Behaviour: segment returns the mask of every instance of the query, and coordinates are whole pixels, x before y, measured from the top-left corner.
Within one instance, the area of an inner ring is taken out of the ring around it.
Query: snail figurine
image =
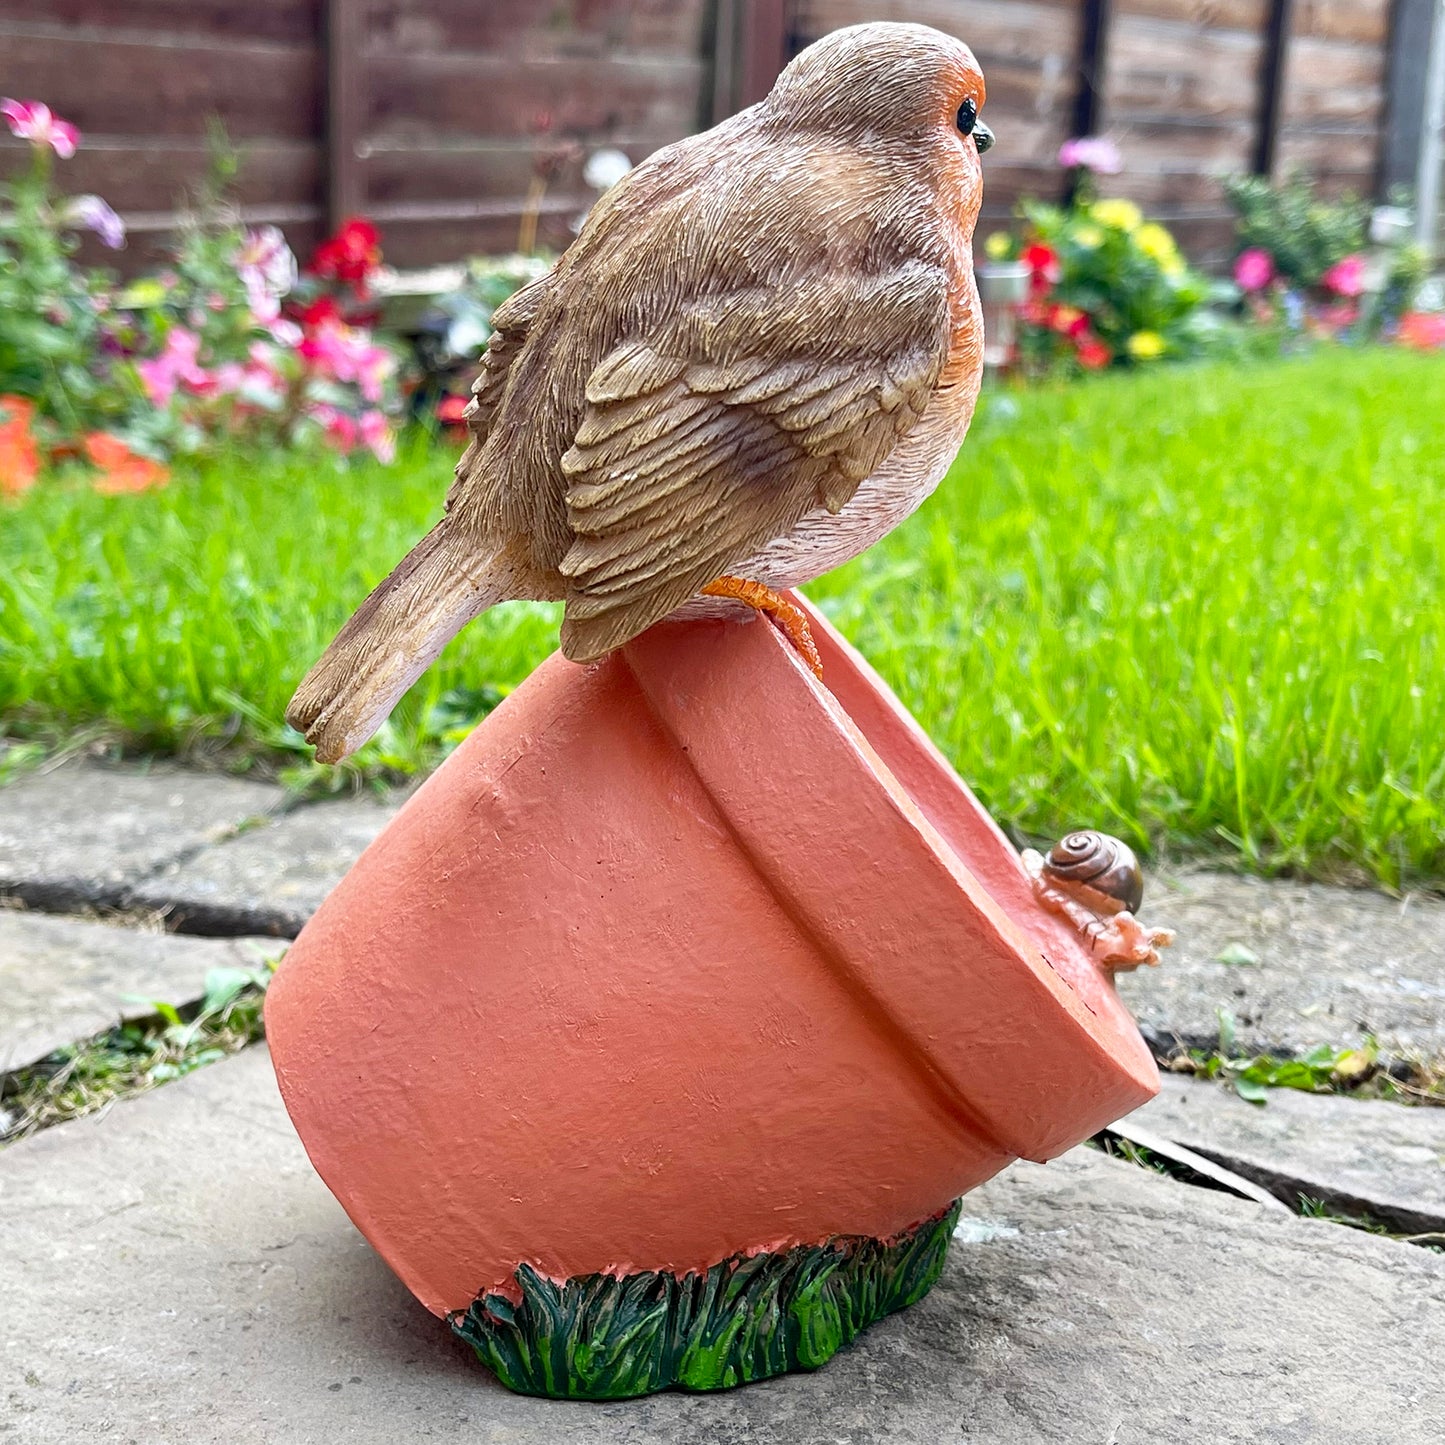
[[[1032,849],[1024,850],[1020,859],[1042,905],[1069,920],[1084,935],[1096,959],[1111,971],[1159,963],[1159,949],[1175,941],[1172,930],[1146,927],[1135,917],[1143,898],[1143,874],[1135,854],[1124,842],[1110,835],[1091,830],[1074,831],[1055,844],[1046,856]]]

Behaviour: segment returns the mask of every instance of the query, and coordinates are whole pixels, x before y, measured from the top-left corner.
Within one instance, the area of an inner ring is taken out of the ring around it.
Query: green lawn
[[[887,541],[811,590],[887,676],[1000,818],[1023,834],[1053,835],[1073,824],[1099,825],[1156,848],[1228,850],[1254,866],[1328,874],[1364,870],[1392,883],[1445,878],[1445,357],[1339,351],[1252,369],[1164,370],[991,398],[948,481],[921,513]],[[450,456],[419,441],[393,468],[310,460],[218,461],[157,495],[100,499],[78,485],[45,487],[0,514],[0,727],[51,742],[66,730],[105,728],[153,750],[226,745],[229,757],[302,756],[279,720],[295,681],[356,603],[430,522],[448,481]],[[546,653],[555,636],[552,608],[521,604],[502,609],[464,631],[362,759],[363,767],[415,768]]]

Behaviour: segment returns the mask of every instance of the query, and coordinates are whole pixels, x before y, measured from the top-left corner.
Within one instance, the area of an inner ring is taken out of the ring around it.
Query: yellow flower
[[[990,234],[985,241],[985,250],[988,257],[994,260],[1001,260],[1007,258],[1012,248],[1012,239],[1009,233],[1000,231]]]
[[[1087,223],[1082,223],[1075,227],[1073,235],[1076,244],[1085,249],[1095,249],[1104,242],[1104,232],[1097,226]]]
[[[1127,342],[1127,351],[1133,358],[1143,361],[1156,359],[1163,354],[1165,347],[1164,339],[1155,331],[1139,331],[1130,336]]]
[[[1134,232],[1142,222],[1142,214],[1137,205],[1130,201],[1118,199],[1110,199],[1097,202],[1090,208],[1090,214],[1095,221],[1104,226],[1130,233]]]
[[[1177,257],[1177,246],[1172,236],[1164,226],[1150,222],[1140,226],[1134,234],[1134,242],[1143,253],[1162,265]]]

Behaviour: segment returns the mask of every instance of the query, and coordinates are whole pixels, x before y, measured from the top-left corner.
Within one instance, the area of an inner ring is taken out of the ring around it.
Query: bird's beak
[[[976,142],[977,149],[980,155],[990,149],[995,144],[995,137],[992,131],[980,120],[975,122],[971,133]]]

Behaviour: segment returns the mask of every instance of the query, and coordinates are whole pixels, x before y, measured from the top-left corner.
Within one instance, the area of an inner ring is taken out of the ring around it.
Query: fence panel
[[[1055,154],[1075,125],[1083,89],[1088,15],[1096,17],[1095,126],[1119,140],[1128,168],[1108,185],[1171,224],[1196,260],[1220,263],[1231,238],[1220,178],[1268,158],[1276,173],[1301,164],[1334,186],[1373,192],[1380,165],[1391,0],[1110,0],[868,0],[548,0],[167,0],[0,0],[0,93],[45,99],[84,130],[87,144],[64,171],[68,187],[104,194],[129,220],[136,241],[122,261],[138,267],[175,221],[177,196],[205,173],[207,120],[215,115],[244,154],[237,192],[248,220],[278,220],[301,251],[341,212],[366,210],[383,224],[387,254],[399,264],[423,264],[515,245],[521,216],[544,176],[539,239],[559,247],[591,197],[581,178],[586,154],[607,144],[637,159],[708,122],[726,76],[776,49],[779,57],[838,26],[881,17],[925,22],[965,38],[989,76],[988,118],[999,139],[987,162],[985,224],[998,225],[1025,195],[1059,196],[1063,183]],[[1271,16],[1284,18],[1277,88],[1269,91]],[[25,164],[25,146],[0,136],[0,172]],[[761,17],[788,30],[788,44],[756,31]]]

